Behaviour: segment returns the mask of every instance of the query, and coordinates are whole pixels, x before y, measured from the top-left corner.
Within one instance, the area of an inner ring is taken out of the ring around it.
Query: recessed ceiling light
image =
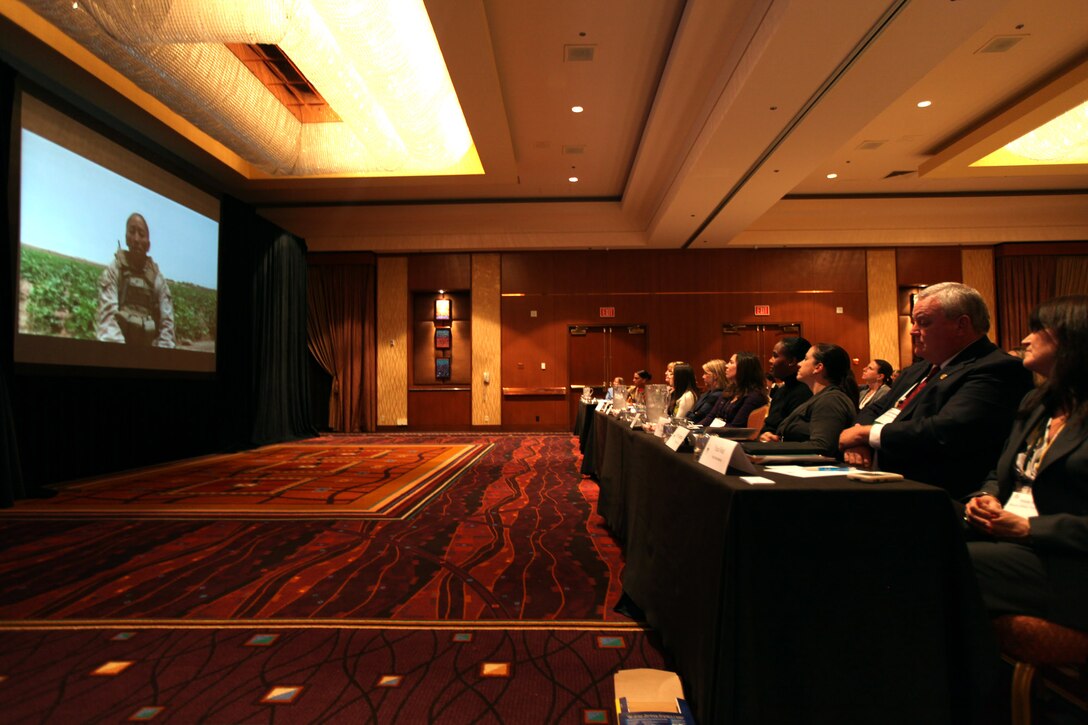
[[[837,173],[828,173],[826,176],[827,179],[835,179],[839,176],[838,175]]]
[[[926,108],[932,105],[932,101],[928,100],[925,100],[921,101],[916,104],[918,108]]]
[[[575,183],[579,181],[579,178],[576,176],[572,176],[568,178],[568,182]]]
[[[576,105],[571,107],[571,111],[574,113],[582,113],[584,109],[581,105]]]

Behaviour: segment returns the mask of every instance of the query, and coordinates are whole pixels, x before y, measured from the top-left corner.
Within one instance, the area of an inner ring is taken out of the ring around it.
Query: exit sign
[[[771,313],[770,305],[754,305],[754,316],[769,316]]]
[[[615,318],[615,307],[599,307],[599,316],[602,318]]]

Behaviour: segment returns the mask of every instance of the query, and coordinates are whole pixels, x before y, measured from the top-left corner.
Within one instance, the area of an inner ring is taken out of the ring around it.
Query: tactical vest
[[[149,257],[139,272],[133,269],[128,260],[126,251],[118,251],[116,257],[120,271],[118,283],[118,309],[117,320],[127,343],[150,345],[158,336],[160,310],[155,295],[154,287],[157,274],[157,266]]]

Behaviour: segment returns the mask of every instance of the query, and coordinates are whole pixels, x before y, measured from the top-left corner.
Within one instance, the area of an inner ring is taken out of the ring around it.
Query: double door
[[[784,337],[792,337],[801,335],[801,323],[757,323],[734,324],[726,323],[722,325],[722,359],[728,361],[733,354],[744,351],[756,354],[765,364],[765,368],[769,370],[769,360],[775,344]]]
[[[592,387],[600,391],[611,384],[613,378],[619,376],[629,385],[635,371],[646,368],[648,361],[647,330],[645,325],[631,324],[627,325],[572,325],[568,327],[569,394],[572,417],[577,411],[577,402],[583,387]],[[656,378],[653,382],[665,382]]]

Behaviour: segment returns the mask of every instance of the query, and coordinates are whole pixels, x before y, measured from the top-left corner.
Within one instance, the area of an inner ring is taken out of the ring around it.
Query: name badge
[[[1008,502],[1004,505],[1004,509],[1016,515],[1026,518],[1038,517],[1038,513],[1034,504],[1033,495],[1030,488],[1024,488],[1013,493]]]
[[[887,410],[877,418],[874,422],[878,424],[887,424],[893,422],[901,412],[901,409],[893,407]]]

